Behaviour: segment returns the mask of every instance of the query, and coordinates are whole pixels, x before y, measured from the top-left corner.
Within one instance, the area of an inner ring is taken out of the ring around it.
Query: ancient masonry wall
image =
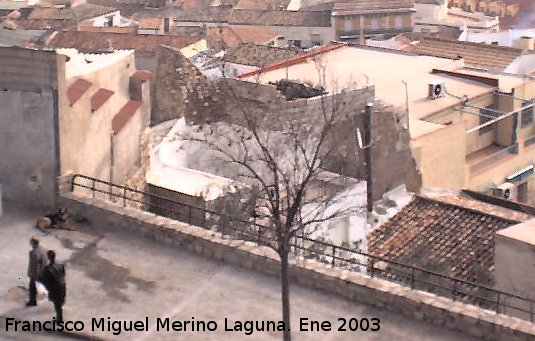
[[[346,270],[340,270],[312,260],[298,260],[290,265],[291,282],[326,291],[348,299],[371,305],[405,315],[412,318],[447,327],[487,340],[529,341],[535,340],[535,324],[474,306],[466,304],[425,292],[410,289],[395,283]],[[60,203],[74,213],[87,218],[92,224],[139,234],[144,237],[179,247],[199,255],[216,259],[274,276],[279,275],[279,260],[275,252],[271,249],[248,242],[226,238],[221,234],[159,216],[133,208],[124,208],[99,200],[79,197],[71,193],[63,193],[59,199]],[[65,190],[69,187],[67,181],[60,187]]]

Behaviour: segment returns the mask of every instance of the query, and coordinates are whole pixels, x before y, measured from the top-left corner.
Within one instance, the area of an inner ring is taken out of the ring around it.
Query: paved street
[[[263,320],[278,320],[280,315],[279,290],[279,279],[190,254],[173,247],[165,246],[130,235],[112,233],[107,226],[80,226],[78,231],[57,231],[45,236],[32,227],[36,217],[42,213],[5,212],[0,222],[0,316],[14,317],[24,320],[48,320],[54,315],[52,304],[42,295],[37,308],[27,308],[23,306],[27,298],[26,285],[27,254],[29,250],[28,240],[33,234],[39,237],[44,248],[57,250],[59,261],[66,261],[68,294],[65,309],[65,320],[82,320],[86,326],[83,333],[109,340],[262,340],[281,340],[281,333],[276,331],[254,333],[249,337],[242,332],[224,331],[224,318],[230,321]],[[295,340],[417,340],[421,341],[476,340],[462,334],[410,319],[369,306],[343,300],[337,296],[298,286],[292,286],[291,291],[293,334]],[[111,331],[91,331],[91,318],[108,318],[112,320],[143,320],[148,316],[150,328],[148,332],[126,332],[114,337]],[[216,321],[218,327],[216,331],[210,332],[155,331],[156,317],[174,320]],[[380,318],[379,332],[339,332],[337,318]],[[298,319],[303,317],[333,322],[333,331],[311,332],[298,332]],[[13,332],[5,333],[5,321],[1,321],[0,340],[49,340],[61,338],[53,335]]]

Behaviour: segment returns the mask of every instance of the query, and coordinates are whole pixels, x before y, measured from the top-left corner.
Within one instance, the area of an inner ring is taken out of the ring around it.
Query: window
[[[403,20],[402,16],[399,16],[399,15],[395,17],[395,28],[397,29],[401,29],[403,26]]]
[[[521,115],[521,127],[523,128],[533,123],[534,117],[534,107],[532,107],[522,110]],[[523,107],[529,105],[533,103],[533,101],[524,101],[522,104]]]
[[[379,30],[379,19],[377,18],[372,18],[371,21],[371,29],[372,31],[376,31]]]
[[[311,41],[311,45],[315,46],[319,46],[322,45],[322,42],[320,34],[312,34],[310,35]]]
[[[492,111],[488,110],[489,109],[493,109],[493,105],[489,105],[485,109],[481,109],[479,112],[479,125],[481,125],[492,120],[496,117],[498,116],[498,114]],[[494,127],[495,126],[491,124],[491,125],[486,126],[479,129],[479,134],[482,135],[491,131],[493,131]]]
[[[350,17],[346,18],[345,18],[343,22],[344,24],[344,31],[353,31],[354,29],[354,22],[352,18]]]

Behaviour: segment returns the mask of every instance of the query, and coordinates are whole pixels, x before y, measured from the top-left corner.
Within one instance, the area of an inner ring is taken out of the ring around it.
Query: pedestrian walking
[[[27,274],[29,278],[29,300],[26,304],[26,306],[36,306],[37,302],[36,298],[37,294],[36,282],[41,275],[44,269],[47,264],[47,256],[44,249],[39,245],[39,240],[36,238],[30,238],[30,244],[32,249],[29,253],[29,261]]]
[[[47,288],[49,300],[53,302],[56,313],[56,322],[63,322],[63,313],[62,308],[65,302],[66,293],[65,272],[65,265],[56,262],[56,253],[52,250],[48,250],[47,255],[50,263],[44,269],[40,280],[45,286]]]

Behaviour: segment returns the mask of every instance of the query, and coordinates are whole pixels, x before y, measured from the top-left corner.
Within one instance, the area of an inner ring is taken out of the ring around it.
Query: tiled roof
[[[139,21],[139,28],[144,29],[158,29],[162,26],[163,18],[141,18]]]
[[[258,10],[236,9],[232,11],[232,12],[228,20],[231,24],[268,26],[292,26],[315,27],[331,27],[331,11],[294,11],[272,10]]]
[[[242,43],[250,43],[263,44],[280,36],[280,33],[274,30],[266,28],[228,26],[226,27],[211,27],[207,28],[207,36],[209,39],[222,41],[226,47],[234,47]]]
[[[414,200],[388,221],[374,230],[368,237],[368,252],[377,256],[476,282],[487,282],[493,265],[494,251],[494,236],[496,231],[509,227],[521,221],[501,215],[493,215],[486,211],[481,211],[473,207],[469,208],[460,201],[454,204],[439,201],[419,196],[415,196]]]
[[[91,87],[92,83],[84,79],[80,78],[79,78],[71,84],[67,90],[67,98],[69,99],[69,103],[71,106],[79,100],[87,90]]]
[[[453,196],[445,196],[433,197],[433,199],[442,202],[460,206],[478,211],[487,213],[494,216],[509,220],[518,221],[526,221],[531,219],[534,217],[528,213],[504,207],[502,202],[499,205],[486,202],[471,196],[472,191],[463,191],[463,195]],[[515,204],[522,205],[512,201],[507,201],[507,205],[514,206]],[[479,197],[484,196],[489,197],[476,191]],[[502,200],[498,198],[490,197],[498,202]],[[470,194],[465,194],[467,192]]]
[[[115,92],[104,88],[100,88],[91,98],[91,110],[94,111],[98,110],[114,93]]]
[[[24,29],[29,30],[62,29],[73,27],[75,27],[77,23],[75,19],[23,19],[12,19],[10,18],[1,23],[4,26],[9,25],[10,27]]]
[[[334,16],[341,15],[367,14],[391,12],[409,12],[414,10],[414,0],[337,0],[334,2],[333,13]]]
[[[426,55],[449,58],[456,58],[461,57],[465,59],[466,65],[491,70],[503,71],[518,57],[524,53],[521,49],[478,43],[440,39],[431,39],[423,38],[414,48],[414,52],[419,54]]]
[[[0,45],[7,46],[27,46],[31,43],[39,39],[46,31],[40,30],[20,30],[6,29],[0,26]]]
[[[216,22],[220,23],[227,22],[230,14],[233,8],[229,6],[213,6],[201,10],[197,9],[191,10],[185,10],[180,13],[174,17],[174,20],[182,22]]]
[[[273,9],[277,9],[281,8],[286,9],[291,0],[273,0],[269,1],[263,0],[239,0],[234,8],[238,9],[260,9],[264,10]]]
[[[82,20],[89,19],[111,13],[117,10],[115,8],[90,4],[83,4],[70,8],[41,7],[33,7],[30,14],[28,15],[27,19],[73,19]]]
[[[143,102],[138,100],[129,100],[119,111],[112,120],[112,129],[114,133],[118,133],[127,123],[135,113],[141,106]]]
[[[21,8],[11,13],[8,19],[17,27],[27,29],[60,29],[76,25],[78,22],[114,12],[115,8],[90,4],[83,4],[70,8],[41,7],[37,6],[33,7]]]
[[[137,78],[144,82],[149,81],[152,77],[152,73],[148,71],[142,70],[137,70],[132,76],[132,77]]]
[[[266,72],[283,68],[289,66],[304,63],[310,58],[341,48],[347,46],[347,43],[332,43],[310,51],[294,57],[288,60],[280,61],[276,63],[262,67],[262,69],[249,72],[239,75],[238,78],[243,78],[259,74]]]
[[[299,52],[294,50],[267,46],[263,45],[258,45],[250,43],[242,44],[228,50],[225,54],[224,61],[232,63],[254,66],[263,66],[275,63],[275,62],[288,60],[299,54]]]
[[[169,35],[142,35],[123,33],[97,32],[73,31],[67,31],[63,32],[58,32],[54,38],[50,41],[49,46],[59,48],[75,48],[82,52],[105,52],[109,50],[109,42],[114,49],[131,49],[135,50],[137,56],[153,56],[158,45],[167,45],[175,48],[180,49],[196,41],[196,39],[192,37]]]

